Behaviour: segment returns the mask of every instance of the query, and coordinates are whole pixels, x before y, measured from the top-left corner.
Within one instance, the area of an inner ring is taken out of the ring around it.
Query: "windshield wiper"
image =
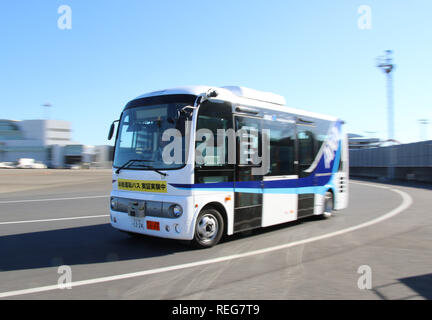
[[[129,160],[118,168],[116,171],[116,174],[120,174],[118,173],[123,169],[127,167],[134,162],[139,162],[137,161],[143,162],[147,162],[151,160],[139,159],[132,159],[130,160]]]
[[[134,162],[148,162],[152,160],[138,159],[132,159],[130,160],[129,160],[117,169],[116,171],[117,175],[123,169],[129,167],[129,165],[133,163]],[[156,172],[163,176],[167,176],[167,174],[163,172],[162,172],[155,168],[151,166],[147,165],[139,164],[141,165],[137,165],[137,166],[146,168],[151,169]]]
[[[160,170],[148,165],[143,165],[141,164],[136,166],[141,167],[142,167],[150,169],[158,173],[163,176],[167,176],[167,174],[163,172],[160,171]]]

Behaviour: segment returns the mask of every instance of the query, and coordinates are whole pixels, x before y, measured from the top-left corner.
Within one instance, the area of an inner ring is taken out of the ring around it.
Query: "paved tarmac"
[[[173,240],[145,237],[133,238],[112,228],[109,224],[109,194],[111,186],[111,170],[0,170],[0,297],[7,299],[432,299],[432,189],[403,185],[393,185],[353,180],[350,184],[350,203],[348,208],[337,212],[329,221],[309,218],[301,221],[258,230],[248,236],[234,235],[211,249],[198,250]],[[57,289],[59,265],[69,265],[72,271],[73,289]],[[358,289],[359,266],[370,266],[372,277],[372,289]]]

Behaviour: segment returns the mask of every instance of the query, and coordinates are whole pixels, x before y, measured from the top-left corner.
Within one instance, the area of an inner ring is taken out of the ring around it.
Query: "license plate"
[[[140,219],[133,219],[132,224],[133,227],[140,229],[144,229],[144,222]]]
[[[147,229],[152,230],[160,231],[160,227],[159,222],[153,221],[147,221]]]

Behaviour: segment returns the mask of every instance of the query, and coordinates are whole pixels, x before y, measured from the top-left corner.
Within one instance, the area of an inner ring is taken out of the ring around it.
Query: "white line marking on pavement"
[[[402,202],[399,206],[379,217],[358,225],[319,236],[309,238],[285,244],[238,254],[231,255],[212,259],[171,266],[131,273],[117,275],[98,278],[86,280],[71,282],[72,288],[75,287],[132,278],[189,268],[243,258],[293,247],[329,238],[347,233],[376,224],[392,217],[406,210],[412,203],[412,199],[410,195],[402,191],[388,187],[377,186],[370,184],[361,183],[361,184],[373,187],[383,188],[398,193],[402,198]],[[48,285],[50,286],[37,287],[33,288],[0,293],[0,298],[50,291],[60,289],[59,285]]]
[[[0,200],[0,204],[18,203],[35,202],[54,201],[74,200],[81,199],[85,199],[100,198],[109,197],[109,195],[101,195],[99,196],[90,196],[78,197],[62,198],[42,199],[35,199],[21,200],[1,201]]]
[[[24,223],[31,223],[46,222],[59,221],[72,220],[87,219],[105,217],[110,216],[105,214],[105,215],[84,216],[78,217],[57,218],[53,219],[30,220],[24,221],[18,221],[4,222],[0,222],[0,225],[21,224]]]

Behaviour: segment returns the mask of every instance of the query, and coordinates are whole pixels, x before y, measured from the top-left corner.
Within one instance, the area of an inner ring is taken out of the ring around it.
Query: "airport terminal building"
[[[97,162],[102,166],[109,166],[111,158],[111,146],[90,146],[84,145],[71,141],[71,123],[63,120],[23,120],[21,121],[0,119],[0,162],[15,162],[22,158],[30,158],[43,163],[48,167],[57,168],[62,168],[84,163],[93,163]]]

